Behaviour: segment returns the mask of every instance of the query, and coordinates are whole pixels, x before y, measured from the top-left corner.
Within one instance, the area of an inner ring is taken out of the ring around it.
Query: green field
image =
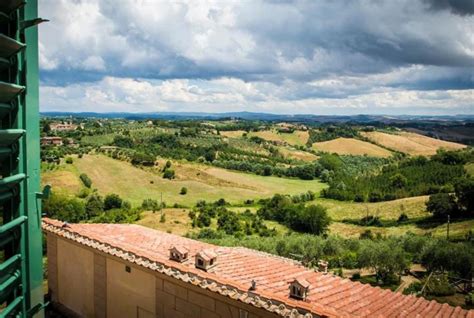
[[[192,163],[173,163],[173,168],[176,172],[176,179],[172,180],[163,179],[158,168],[146,170],[135,167],[128,163],[110,158],[102,155],[87,155],[80,159],[75,158],[73,165],[63,164],[55,171],[46,171],[42,174],[43,184],[51,184],[55,188],[74,194],[80,190],[81,186],[78,177],[80,173],[85,173],[91,178],[93,183],[92,187],[97,188],[100,194],[116,193],[130,201],[133,205],[139,205],[146,198],[160,199],[161,193],[163,194],[163,201],[170,205],[177,203],[189,206],[193,205],[200,200],[214,201],[221,198],[233,203],[242,203],[244,200],[269,197],[276,193],[289,194],[298,194],[309,191],[319,192],[325,185],[316,180],[308,181],[303,180],[273,177],[266,177],[243,173]],[[185,195],[179,195],[181,187],[186,187],[189,192]]]
[[[447,227],[446,223],[429,228],[419,227],[415,224],[409,224],[397,226],[384,227],[364,226],[360,226],[352,224],[348,224],[339,222],[335,222],[330,225],[330,233],[339,235],[348,238],[358,238],[364,231],[369,230],[374,234],[380,233],[384,236],[400,236],[409,232],[420,235],[424,235],[428,234],[438,238],[446,238]],[[450,239],[465,239],[465,235],[470,231],[474,231],[474,220],[467,220],[450,223]]]
[[[410,219],[415,218],[421,218],[431,216],[426,210],[425,202],[428,200],[428,196],[420,196],[418,197],[414,197],[382,202],[372,203],[359,203],[344,201],[338,201],[329,199],[319,198],[314,201],[314,203],[318,203],[326,207],[332,219],[336,221],[341,221],[345,219],[360,219],[368,215],[377,216],[382,220],[397,220],[403,211]]]

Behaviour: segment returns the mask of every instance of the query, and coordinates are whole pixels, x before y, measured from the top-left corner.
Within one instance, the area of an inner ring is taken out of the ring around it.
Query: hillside
[[[391,152],[383,148],[368,142],[363,141],[352,138],[339,138],[331,140],[322,142],[317,142],[312,145],[312,148],[317,151],[332,153],[336,153],[342,155],[366,155],[376,157],[382,157],[384,158],[389,157],[393,154]]]
[[[387,148],[414,156],[421,155],[427,156],[434,155],[438,149],[453,150],[464,149],[466,146],[461,144],[440,140],[414,133],[407,132],[391,133],[387,133],[376,131],[373,132],[362,132],[361,134],[373,142]]]
[[[309,181],[274,177],[266,177],[232,171],[204,165],[188,163],[172,163],[176,173],[176,179],[172,180],[164,179],[159,172],[151,169],[146,170],[135,167],[129,163],[117,160],[101,155],[86,155],[80,159],[75,159],[73,165],[61,165],[60,169],[44,172],[42,178],[43,184],[51,184],[53,188],[73,194],[77,193],[80,189],[81,185],[78,177],[80,173],[85,173],[92,179],[93,185],[101,194],[116,193],[128,200],[133,204],[138,205],[145,199],[150,198],[158,199],[163,192],[163,200],[169,204],[176,204],[193,205],[199,200],[214,201],[224,197],[229,202],[237,203],[247,199],[251,199],[269,197],[276,193],[298,194],[311,190],[318,193],[324,185],[318,181],[314,180]],[[186,187],[189,192],[185,195],[179,195],[181,187]]]

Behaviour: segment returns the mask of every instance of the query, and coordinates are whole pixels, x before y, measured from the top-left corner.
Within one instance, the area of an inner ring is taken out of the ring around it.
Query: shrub
[[[406,213],[401,213],[397,221],[399,223],[405,222],[409,220],[409,219]]]
[[[404,289],[402,293],[405,295],[416,294],[417,294],[421,291],[423,286],[422,283],[418,282],[412,282],[408,287]]]
[[[469,306],[470,306],[474,305],[474,292],[472,292],[468,293],[465,297],[465,304]]]
[[[454,295],[455,293],[455,289],[454,287],[450,285],[449,281],[446,275],[435,275],[437,276],[432,276],[430,280],[427,282],[426,287],[428,294],[436,296],[447,296]]]
[[[89,195],[91,191],[89,188],[84,188],[86,187],[82,188],[81,188],[77,194],[75,195],[79,198],[83,199],[89,196]]]
[[[211,229],[205,228],[207,229],[201,229],[197,235],[197,238],[200,239],[220,239],[224,236],[219,232],[215,231]]]
[[[92,181],[88,176],[87,174],[83,173],[79,176],[79,177],[82,182],[83,183],[85,187],[90,188],[91,188],[92,182]]]
[[[367,226],[375,226],[379,227],[383,225],[382,224],[379,217],[378,216],[368,215],[370,216],[363,217],[359,222],[360,225]]]
[[[170,179],[170,180],[175,178],[175,171],[171,169],[165,169],[163,174],[163,178]]]
[[[164,213],[162,213],[160,217],[160,223],[165,223],[166,221],[166,214]]]
[[[182,187],[180,191],[180,195],[186,195],[188,191],[186,187]]]
[[[104,202],[104,210],[119,209],[122,207],[122,203],[123,201],[118,194],[109,194],[105,197]]]
[[[73,158],[71,157],[67,157],[65,160],[66,164],[72,164],[73,162]]]
[[[199,227],[206,227],[210,226],[211,222],[211,218],[208,213],[202,212],[200,212],[196,220],[196,225]]]
[[[141,206],[144,210],[149,210],[153,211],[153,213],[157,211],[159,208],[159,204],[157,200],[149,199],[144,199]]]
[[[352,275],[351,279],[354,280],[358,280],[362,277],[361,276],[360,272],[356,272]]]

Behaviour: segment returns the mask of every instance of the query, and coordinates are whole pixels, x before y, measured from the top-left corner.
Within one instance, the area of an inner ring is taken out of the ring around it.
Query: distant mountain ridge
[[[47,117],[67,117],[71,116],[75,117],[98,118],[119,118],[140,120],[141,119],[198,119],[202,120],[204,119],[215,120],[228,118],[250,120],[275,121],[320,122],[355,122],[366,123],[375,122],[400,123],[414,121],[429,121],[440,122],[447,121],[474,122],[474,115],[460,115],[444,116],[422,115],[368,115],[364,114],[356,115],[336,115],[332,116],[328,115],[300,114],[275,114],[269,113],[247,112],[206,113],[204,112],[164,112],[142,113],[112,112],[105,113],[89,112],[41,112],[41,115]]]

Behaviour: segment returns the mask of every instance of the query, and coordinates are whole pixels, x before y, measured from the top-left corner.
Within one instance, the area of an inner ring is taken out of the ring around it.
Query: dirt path
[[[412,283],[415,282],[419,282],[419,279],[411,275],[406,275],[408,276],[402,276],[401,279],[401,283],[397,289],[396,288],[395,292],[400,292],[400,293]]]

